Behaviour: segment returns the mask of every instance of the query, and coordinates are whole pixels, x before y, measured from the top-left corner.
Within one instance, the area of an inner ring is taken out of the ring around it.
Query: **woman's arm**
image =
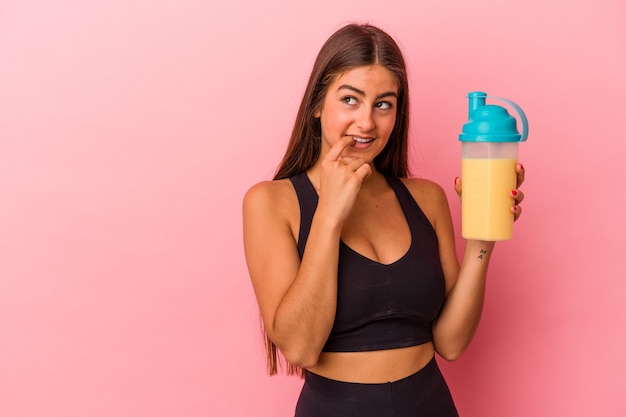
[[[484,300],[488,265],[496,242],[466,240],[461,264],[459,265],[455,247],[453,224],[446,196],[440,187],[432,183],[426,188],[426,192],[418,193],[427,208],[426,214],[430,218],[438,237],[440,257],[446,283],[446,299],[441,312],[433,327],[433,338],[436,351],[447,360],[455,360],[465,351],[472,339],[478,326],[482,312]],[[519,205],[523,198],[523,192],[516,190],[510,194],[517,202],[511,209],[516,220],[521,212]],[[524,171],[522,166],[518,164],[518,188],[524,180]],[[455,181],[456,190],[460,195],[460,181]]]
[[[436,351],[447,360],[456,360],[468,347],[477,329],[482,312],[485,292],[487,271],[491,255],[494,248],[494,242],[486,242],[471,240],[466,241],[462,261],[459,268],[457,260],[453,261],[447,258],[456,257],[456,253],[452,254],[454,243],[445,245],[446,238],[440,248],[446,282],[446,286],[448,290],[445,303],[439,317],[433,327],[433,338]]]
[[[285,207],[294,206],[293,202],[288,202],[285,188],[291,184],[262,183],[251,188],[245,196],[243,205],[244,245],[248,267],[266,332],[290,363],[303,368],[313,366],[332,327],[336,306],[337,258],[340,232],[337,226],[315,215],[307,243],[307,248],[301,264]]]
[[[433,341],[435,349],[441,356],[448,360],[455,360],[463,353],[469,344],[476,330],[481,315],[484,297],[486,272],[494,243],[481,245],[480,242],[467,241],[463,262],[459,265],[456,251],[453,224],[446,196],[443,190],[437,184],[425,182],[414,195],[419,198],[418,202],[433,225],[438,238],[440,259],[445,279],[446,297],[444,305],[439,316],[433,326]]]
[[[266,331],[271,339],[291,364],[306,369],[315,365],[332,328],[336,312],[338,256],[341,230],[353,204],[362,182],[370,174],[370,167],[359,160],[339,157],[344,148],[351,143],[351,139],[336,144],[328,153],[322,164],[319,201],[312,223],[302,260],[300,261],[292,225],[299,216],[299,207],[295,192],[289,181],[278,181],[262,183],[251,188],[245,196],[243,205],[244,245],[248,267]]]

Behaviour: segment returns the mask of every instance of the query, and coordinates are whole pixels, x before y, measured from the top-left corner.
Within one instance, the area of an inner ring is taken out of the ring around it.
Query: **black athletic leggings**
[[[330,379],[308,372],[296,408],[295,417],[440,417],[459,417],[447,385],[434,358],[424,368],[412,375],[397,381],[385,383],[364,384],[338,381]]]

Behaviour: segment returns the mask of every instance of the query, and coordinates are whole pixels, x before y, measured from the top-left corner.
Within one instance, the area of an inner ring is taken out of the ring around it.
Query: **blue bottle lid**
[[[483,92],[471,92],[468,94],[469,104],[469,118],[468,122],[464,124],[462,132],[459,136],[459,140],[465,142],[518,142],[527,140],[528,132],[528,124],[527,119],[523,111],[517,104],[507,99],[492,97]],[[497,105],[485,104],[486,98],[490,98],[502,101],[510,106],[518,113],[522,126],[522,133],[518,133],[516,117],[511,116],[505,108]]]

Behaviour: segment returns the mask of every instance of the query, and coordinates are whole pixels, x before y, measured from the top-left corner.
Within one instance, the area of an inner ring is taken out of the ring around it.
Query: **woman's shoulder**
[[[449,207],[447,197],[445,192],[441,186],[435,182],[424,178],[402,178],[401,180],[405,185],[415,200],[422,210],[431,221],[434,224],[440,215],[449,215]]]
[[[291,218],[294,210],[298,208],[297,198],[294,187],[289,179],[279,179],[281,180],[262,181],[250,187],[244,195],[243,202],[244,216],[248,213],[255,213],[267,216],[276,217]]]
[[[414,197],[417,196],[421,198],[438,199],[446,199],[446,194],[442,187],[434,181],[423,178],[413,177],[408,178],[404,177],[406,178],[401,178],[401,180],[409,190]]]
[[[294,188],[289,179],[281,179],[279,180],[274,180],[262,181],[251,186],[244,195],[244,204],[279,204],[286,198],[294,197]]]

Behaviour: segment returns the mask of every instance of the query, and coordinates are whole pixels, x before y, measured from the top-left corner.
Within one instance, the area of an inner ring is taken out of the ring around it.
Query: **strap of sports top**
[[[300,225],[298,241],[298,249],[300,257],[302,258],[310,230],[313,218],[318,202],[318,196],[316,191],[305,172],[304,172],[290,178],[298,197],[300,209]]]
[[[410,224],[416,221],[421,223],[431,232],[433,237],[437,239],[436,233],[431,224],[430,221],[419,206],[406,186],[398,177],[387,177],[387,180],[390,185],[395,191],[401,206],[409,223]]]
[[[298,249],[300,257],[302,258],[310,230],[314,214],[317,207],[318,199],[317,192],[305,172],[304,172],[290,178],[298,197],[300,209],[300,226],[298,240]],[[408,189],[400,179],[395,177],[387,177],[388,182],[395,192],[409,224],[417,221],[423,224],[431,232],[433,237],[438,239],[432,225],[415,200]]]

